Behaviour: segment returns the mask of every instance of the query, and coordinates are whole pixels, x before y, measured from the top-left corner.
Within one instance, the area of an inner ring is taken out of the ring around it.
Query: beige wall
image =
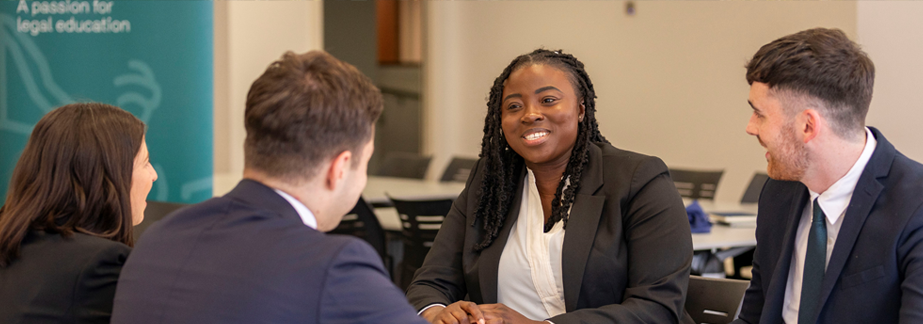
[[[659,156],[670,166],[727,170],[716,195],[718,200],[739,200],[753,172],[765,169],[764,150],[744,130],[751,111],[747,103],[748,86],[744,79],[744,64],[760,46],[784,35],[817,26],[842,28],[851,38],[856,36],[856,2],[766,2],[668,1],[658,2],[636,1],[636,16],[626,16],[622,1],[599,2],[428,2],[424,81],[426,152],[436,154],[431,175],[441,171],[450,156],[456,154],[476,156],[480,149],[486,98],[493,80],[514,57],[538,47],[564,49],[583,61],[595,85],[601,132],[617,147]]]
[[[923,137],[920,132],[923,121],[923,102],[920,101],[919,94],[923,88],[923,28],[923,2],[862,1],[858,3],[858,39],[872,59],[876,67],[876,75],[874,95],[867,120],[868,125],[878,127],[892,144],[906,155],[918,161],[923,161]]]
[[[322,48],[322,1],[265,2],[245,1],[215,1],[214,5],[215,55],[215,102],[214,195],[222,195],[231,189],[242,178],[243,164],[243,143],[246,135],[243,120],[246,95],[251,83],[261,74],[270,63],[277,59],[286,51],[303,52]]]
[[[749,115],[743,65],[762,44],[798,30],[819,26],[840,28],[859,41],[877,64],[876,92],[868,119],[870,125],[878,126],[903,153],[923,161],[923,146],[916,132],[923,110],[914,96],[921,86],[923,43],[923,2],[636,2],[637,14],[631,18],[624,13],[624,2],[455,2],[435,1],[424,4],[424,145],[426,152],[435,155],[431,176],[438,175],[452,155],[476,156],[480,146],[486,97],[493,80],[512,58],[538,47],[561,48],[581,58],[596,85],[601,130],[616,146],[662,157],[670,166],[700,168],[723,168],[727,171],[718,193],[718,200],[738,200],[752,173],[765,168],[762,148],[742,131]],[[239,179],[243,166],[243,109],[246,91],[265,66],[286,50],[305,51],[322,47],[322,4],[318,2],[215,2],[215,194],[223,194]]]

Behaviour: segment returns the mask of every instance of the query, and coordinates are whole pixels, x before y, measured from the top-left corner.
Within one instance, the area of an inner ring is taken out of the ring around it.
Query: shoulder
[[[658,157],[620,149],[613,146],[607,143],[596,142],[592,144],[596,149],[591,147],[589,159],[591,164],[598,160],[601,164],[602,172],[607,184],[616,183],[627,184],[636,189],[664,175],[668,178],[669,172],[665,163]],[[597,159],[595,155],[600,156]]]
[[[106,239],[84,234],[78,233],[74,235],[74,241],[80,248],[84,257],[84,269],[97,269],[101,266],[114,267],[120,268],[125,262],[132,249],[124,244]]]
[[[377,260],[380,258],[376,251],[366,241],[350,236],[343,235],[327,234],[321,242],[325,246],[330,250],[330,257],[333,262],[352,262],[375,263],[370,261]]]
[[[47,256],[56,258],[62,262],[69,261],[77,263],[96,263],[102,261],[111,261],[123,263],[132,249],[124,244],[107,239],[86,234],[76,233],[69,237],[64,237],[59,234],[47,233],[38,232],[29,234],[36,238],[30,244]]]

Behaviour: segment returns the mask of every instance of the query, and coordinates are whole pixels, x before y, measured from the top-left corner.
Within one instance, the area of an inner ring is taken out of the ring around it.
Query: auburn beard
[[[777,147],[774,152],[770,152],[767,170],[768,175],[774,180],[799,181],[804,177],[808,164],[808,153],[802,141],[798,140],[793,123],[791,123],[782,128],[776,139]]]

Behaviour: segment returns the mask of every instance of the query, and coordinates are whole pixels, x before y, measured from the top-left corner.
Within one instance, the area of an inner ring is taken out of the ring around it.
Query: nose
[[[151,171],[153,175],[152,179],[152,183],[153,182],[157,180],[158,179],[158,175],[155,169],[152,166]]]
[[[526,104],[523,109],[524,114],[521,120],[524,123],[533,123],[540,120],[543,120],[544,118],[539,108],[534,105],[530,104]]]
[[[756,114],[752,114],[750,119],[747,125],[745,130],[747,134],[754,136],[758,136],[759,135],[757,129],[757,118]]]

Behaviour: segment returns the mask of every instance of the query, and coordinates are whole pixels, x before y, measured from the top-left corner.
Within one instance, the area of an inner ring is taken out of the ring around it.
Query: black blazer
[[[676,323],[685,317],[683,307],[692,257],[691,233],[683,204],[663,162],[658,158],[620,150],[602,142],[589,145],[589,157],[570,215],[564,238],[562,266],[566,313],[552,318],[553,323]],[[480,304],[497,302],[497,285],[499,260],[512,226],[518,219],[524,169],[520,174],[516,195],[500,234],[490,246],[478,254],[472,249],[485,235],[481,221],[474,216],[477,205],[477,191],[484,176],[483,161],[479,161],[469,178],[466,188],[455,202],[436,238],[432,248],[408,289],[408,298],[418,310],[432,303],[449,304],[470,295],[470,300]]]
[[[118,285],[111,323],[141,324],[150,323],[374,323],[427,324],[409,305],[400,290],[391,283],[383,267],[381,259],[368,243],[357,238],[323,233],[306,226],[293,207],[272,189],[253,180],[243,180],[227,195],[181,209],[152,225],[140,239],[126,264]]]
[[[860,177],[846,212],[824,276],[819,313],[814,315],[818,323],[923,323],[923,166],[899,153],[876,128],[870,128],[877,141],[877,147]],[[755,251],[751,284],[746,293],[739,319],[734,323],[782,323],[782,309],[798,222],[809,199],[809,192],[802,183],[770,180],[765,184],[760,198],[756,234],[758,243]]]
[[[58,234],[35,231],[27,234],[21,245],[21,256],[6,267],[0,267],[0,323],[109,323],[117,281],[121,270],[131,248],[123,244],[106,239],[78,233],[67,239]]]

